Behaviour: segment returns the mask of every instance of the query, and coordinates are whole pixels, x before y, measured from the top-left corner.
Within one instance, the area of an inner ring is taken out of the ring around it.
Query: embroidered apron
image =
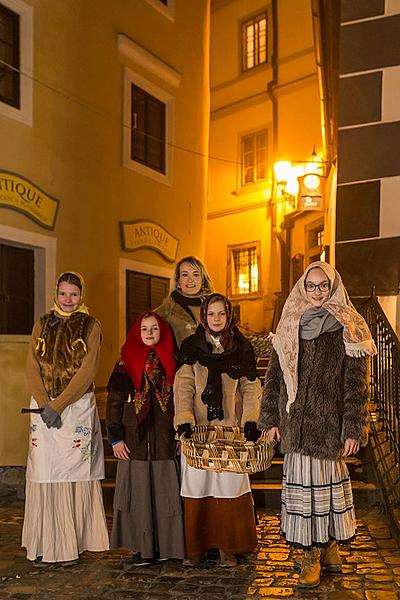
[[[62,428],[48,428],[41,418],[40,414],[31,413],[29,441],[29,449],[26,479],[32,482],[39,483],[72,482],[104,479],[104,454],[101,428],[94,393],[89,391],[79,400],[65,408],[61,415]],[[36,401],[31,397],[30,408],[38,408]]]

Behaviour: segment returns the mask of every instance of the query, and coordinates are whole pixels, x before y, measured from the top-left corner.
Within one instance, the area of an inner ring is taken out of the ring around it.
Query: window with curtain
[[[267,13],[264,12],[242,23],[242,70],[247,71],[267,62],[268,58],[267,33]]]
[[[268,130],[264,129],[241,138],[241,164],[242,166],[241,181],[242,186],[266,180],[267,176],[268,146]]]
[[[261,276],[260,261],[260,242],[253,242],[251,243],[228,247],[228,296],[235,296],[259,295],[261,290],[260,280]]]

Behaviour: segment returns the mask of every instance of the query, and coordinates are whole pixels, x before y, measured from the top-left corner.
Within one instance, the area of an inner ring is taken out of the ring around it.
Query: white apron
[[[74,482],[104,479],[104,455],[101,428],[94,393],[89,391],[79,400],[65,408],[61,415],[62,425],[60,429],[48,428],[39,414],[31,413],[29,440],[29,449],[26,479],[32,482],[39,483]],[[38,408],[36,401],[31,397],[30,408]]]
[[[181,488],[181,496],[189,498],[203,498],[207,497],[222,498],[237,498],[251,491],[249,476],[245,474],[225,472],[216,472],[199,469],[189,466],[183,453],[181,455],[181,475],[182,479]]]

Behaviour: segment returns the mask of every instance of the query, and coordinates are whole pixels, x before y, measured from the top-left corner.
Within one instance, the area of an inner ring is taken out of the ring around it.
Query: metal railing
[[[399,397],[400,391],[400,342],[375,295],[372,295],[359,309],[360,313],[365,317],[377,346],[378,354],[371,360],[371,399],[375,414],[372,419],[371,426],[372,430],[375,434],[384,432],[385,440],[388,444],[394,465],[397,471],[397,477],[400,473],[400,401]]]

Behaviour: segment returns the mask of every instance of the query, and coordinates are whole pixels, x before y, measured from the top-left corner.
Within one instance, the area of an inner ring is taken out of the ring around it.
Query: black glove
[[[50,405],[46,405],[42,413],[41,414],[41,418],[48,428],[54,427],[58,429],[61,428],[62,423],[61,421],[61,417]]]
[[[183,433],[185,438],[190,439],[191,437],[193,432],[191,424],[187,423],[184,423],[177,426],[177,431],[179,438]]]
[[[255,422],[250,421],[245,423],[244,428],[244,435],[247,441],[253,441],[253,442],[257,441],[261,434],[261,431],[258,430],[256,422]]]

